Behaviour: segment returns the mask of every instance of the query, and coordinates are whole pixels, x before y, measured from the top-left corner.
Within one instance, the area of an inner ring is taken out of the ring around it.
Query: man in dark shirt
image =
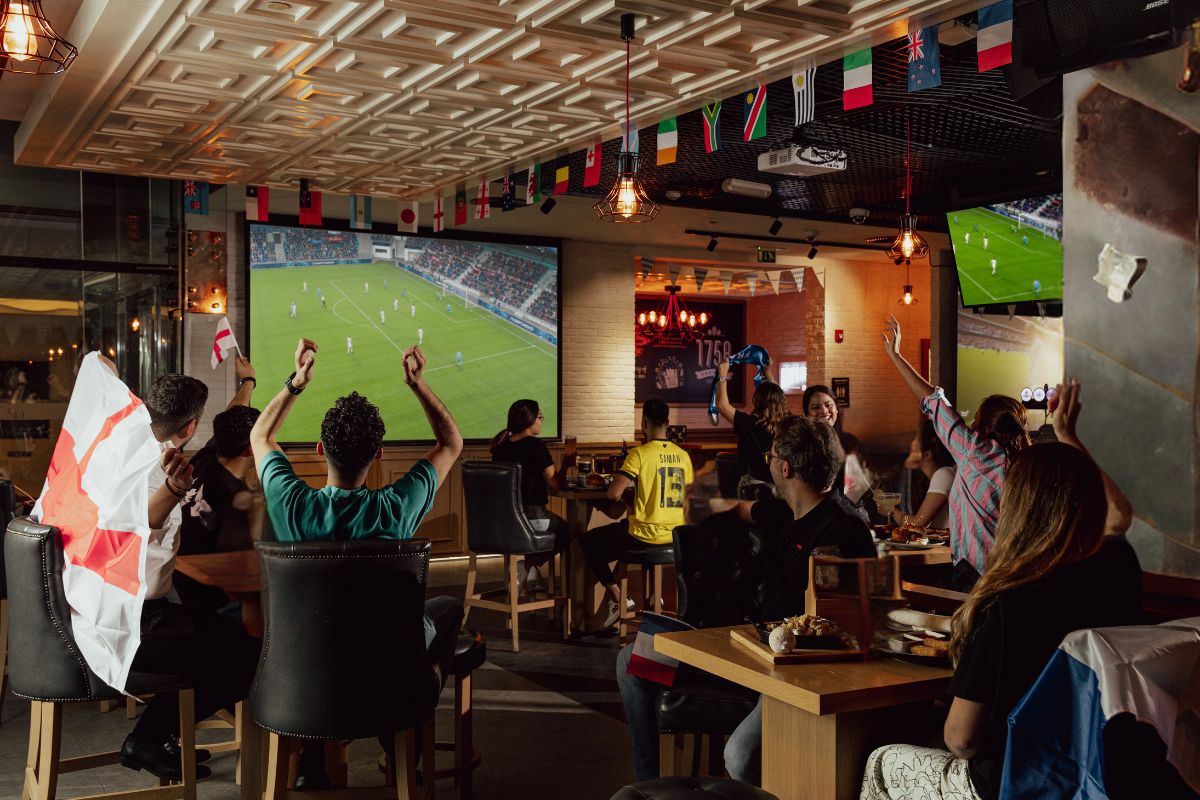
[[[833,485],[845,457],[833,427],[810,418],[793,416],[782,421],[767,457],[778,497],[756,502],[750,508],[751,517],[767,543],[761,558],[765,570],[763,619],[777,619],[803,613],[809,560],[815,547],[837,547],[842,557],[875,556],[875,550],[870,531]],[[660,685],[626,673],[633,645],[623,648],[617,660],[617,678],[631,731],[637,778],[643,780],[658,776],[658,734],[654,708]],[[738,727],[725,746],[725,767],[733,778],[757,785],[760,781],[762,714],[761,703]]]

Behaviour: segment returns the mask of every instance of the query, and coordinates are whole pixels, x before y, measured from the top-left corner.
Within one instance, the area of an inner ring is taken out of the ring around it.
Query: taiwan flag
[[[90,669],[107,684],[123,692],[140,640],[140,619],[146,592],[147,553],[151,534],[148,515],[152,470],[158,470],[163,449],[152,434],[149,411],[101,359],[97,351],[83,358],[41,493],[33,512],[37,519],[60,530],[64,555],[62,578],[74,636],[81,654]]]
[[[245,206],[247,221],[266,222],[269,216],[269,187],[257,186],[247,186]]]

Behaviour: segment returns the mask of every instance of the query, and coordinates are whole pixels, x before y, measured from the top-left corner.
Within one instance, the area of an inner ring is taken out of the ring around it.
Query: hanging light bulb
[[[904,287],[904,291],[901,302],[906,305],[911,305],[915,302],[915,298],[913,297],[912,288],[913,288],[911,284],[906,284]]]
[[[646,323],[647,317],[645,312],[641,312],[638,317],[638,324],[644,326]]]
[[[696,323],[696,317],[693,315],[688,315],[688,323],[689,327],[695,327]]]
[[[657,314],[655,310],[651,310],[649,315],[649,319],[651,323],[657,323]]]
[[[68,68],[78,53],[77,48],[59,36],[50,24],[41,8],[41,0],[0,0],[0,71],[28,74],[52,74],[61,72]]]
[[[707,324],[708,316],[706,312],[701,312],[699,318],[701,325]]]
[[[642,185],[639,176],[639,154],[628,150],[630,134],[630,43],[635,33],[634,14],[622,14],[621,19],[621,35],[626,44],[626,63],[625,86],[626,92],[625,115],[625,132],[622,142],[622,152],[618,155],[617,180],[604,199],[596,203],[593,208],[598,217],[606,221],[621,223],[639,223],[653,220],[661,207],[651,200]]]
[[[680,313],[680,319],[681,323],[686,323],[688,316],[688,312],[681,310]]]
[[[668,318],[664,315],[659,317],[659,323],[660,327],[664,328],[667,326]]]
[[[906,204],[905,214],[901,218],[899,232],[885,255],[897,263],[915,258],[922,258],[928,256],[929,246],[916,230],[917,217],[911,213],[912,178],[911,173],[911,123],[906,121],[906,180],[904,193]]]
[[[131,329],[135,332],[139,332],[141,325],[140,320],[135,316],[131,322]]]

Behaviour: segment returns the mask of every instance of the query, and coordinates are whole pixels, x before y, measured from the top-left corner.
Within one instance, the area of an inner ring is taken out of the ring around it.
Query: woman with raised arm
[[[738,486],[738,496],[747,499],[753,499],[752,492],[755,484],[773,486],[773,481],[764,456],[769,451],[780,422],[790,414],[786,394],[778,384],[768,380],[761,383],[754,391],[751,414],[736,410],[729,400],[727,385],[729,379],[730,363],[727,358],[719,363],[716,407],[719,415],[733,426],[738,445],[738,453],[743,469],[743,474]]]
[[[942,388],[932,386],[900,353],[901,331],[899,323],[893,315],[886,324],[882,337],[886,353],[906,384],[920,402],[920,409],[933,424],[938,437],[953,457],[957,470],[948,498],[951,553],[954,563],[952,588],[968,592],[983,571],[993,544],[1007,465],[1010,458],[1032,444],[1026,428],[1026,409],[1017,399],[1002,395],[990,395],[982,401],[971,425],[967,425],[946,398]]]

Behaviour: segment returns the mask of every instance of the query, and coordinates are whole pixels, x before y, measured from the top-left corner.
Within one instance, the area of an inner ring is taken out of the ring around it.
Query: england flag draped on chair
[[[83,360],[34,515],[43,523],[60,529],[64,553],[63,584],[71,612],[73,632],[83,658],[96,675],[113,687],[122,691],[140,641],[140,617],[146,591],[145,576],[147,542],[151,533],[148,521],[148,472],[158,466],[162,448],[151,433],[149,412],[100,359],[99,353],[90,353]]]

